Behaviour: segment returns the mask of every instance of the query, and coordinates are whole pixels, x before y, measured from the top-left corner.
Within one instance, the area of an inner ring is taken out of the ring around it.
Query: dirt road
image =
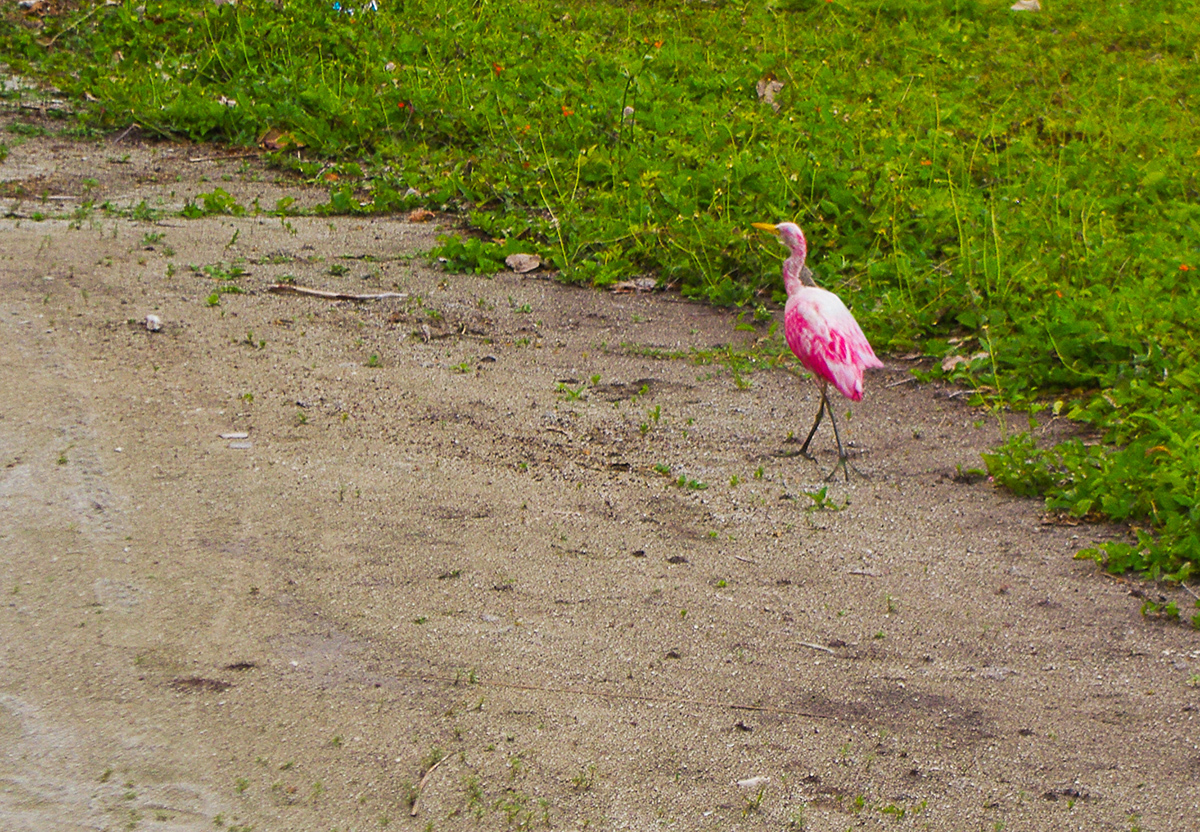
[[[735,315],[660,295],[606,295],[515,275],[447,275],[426,265],[439,226],[388,219],[230,217],[185,220],[169,212],[219,186],[243,206],[324,200],[251,159],[218,160],[220,149],[56,138],[57,124],[20,115],[31,127],[5,133],[11,153],[0,170],[0,545],[0,826],[6,829],[676,829],[1189,830],[1200,828],[1200,642],[1191,630],[1142,620],[1133,588],[1070,556],[1111,529],[1044,525],[1040,506],[958,478],[1000,434],[996,421],[936,388],[907,383],[902,361],[870,376],[866,398],[843,423],[866,477],[820,489],[833,462],[832,437],[822,433],[817,464],[795,456],[788,432],[804,433],[816,408],[816,386],[782,370],[734,373],[727,357],[764,334],[735,329]],[[265,287],[289,275],[299,285],[353,292],[403,291],[409,297],[358,303],[268,293]]]

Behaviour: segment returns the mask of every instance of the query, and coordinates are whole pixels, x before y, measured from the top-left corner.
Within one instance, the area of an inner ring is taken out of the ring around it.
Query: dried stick
[[[418,803],[425,785],[435,769],[448,759],[449,755],[443,757],[431,766],[427,770],[416,787],[416,796],[413,801],[410,815],[415,817],[418,813]]]
[[[305,295],[334,300],[349,300],[358,302],[385,299],[405,299],[409,297],[408,293],[388,292],[360,294],[322,290],[288,284],[273,284],[267,287],[268,291],[273,293]]]
[[[189,163],[194,163],[251,158],[256,158],[262,154],[258,151],[231,155],[223,155],[204,157],[199,157],[189,158]]]
[[[806,642],[799,642],[800,646],[816,650],[825,652],[830,654],[834,654],[834,652],[831,648],[818,644]]]

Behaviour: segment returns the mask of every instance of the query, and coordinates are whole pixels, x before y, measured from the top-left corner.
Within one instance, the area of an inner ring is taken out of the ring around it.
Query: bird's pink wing
[[[864,369],[883,367],[851,313],[836,295],[820,288],[806,287],[789,298],[785,313],[785,334],[788,345],[804,366],[820,378],[832,384],[844,396],[854,401],[861,401],[863,393],[862,380]]]

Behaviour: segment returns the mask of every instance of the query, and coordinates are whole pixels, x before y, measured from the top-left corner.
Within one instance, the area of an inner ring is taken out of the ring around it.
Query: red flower
[[[498,63],[493,62],[492,67],[494,73],[497,77],[504,71],[504,67]]]
[[[1190,271],[1191,267],[1190,266],[1185,264],[1181,264],[1179,268],[1180,268],[1180,271]]]
[[[564,105],[562,105],[562,114],[565,118],[574,114],[574,110],[570,109]]]

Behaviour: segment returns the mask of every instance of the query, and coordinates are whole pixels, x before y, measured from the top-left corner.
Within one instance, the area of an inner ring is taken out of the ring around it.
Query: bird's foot
[[[825,481],[828,482],[834,479],[839,469],[843,471],[847,484],[850,480],[850,471],[852,470],[860,477],[864,479],[870,479],[870,475],[863,472],[856,467],[850,464],[848,455],[839,456],[839,461],[832,471],[825,477]]]

